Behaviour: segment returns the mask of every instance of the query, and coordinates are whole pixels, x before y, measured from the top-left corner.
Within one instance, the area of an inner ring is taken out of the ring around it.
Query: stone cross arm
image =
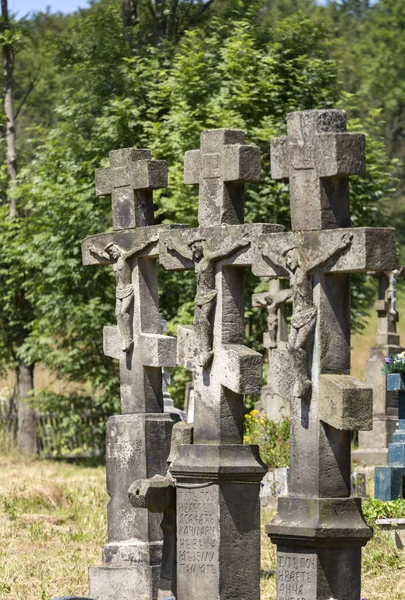
[[[271,175],[273,179],[288,179],[290,175],[290,168],[297,168],[304,169],[316,165],[317,175],[321,178],[365,174],[365,135],[358,133],[336,132],[325,132],[314,136],[312,143],[312,152],[305,156],[304,149],[287,137],[274,138],[271,143]]]
[[[332,251],[334,247],[338,247],[344,235],[350,235],[351,241],[346,250],[341,253],[334,262],[332,261],[320,270],[329,273],[346,273],[363,272],[377,270],[392,270],[396,264],[395,243],[395,230],[391,228],[357,228],[353,229],[334,229],[328,230],[279,233],[260,236],[254,240],[251,257],[253,273],[258,276],[277,277],[285,277],[287,272],[283,263],[283,253],[289,248],[296,248],[304,253],[310,262],[322,262],[322,258]],[[267,252],[280,260],[271,260],[262,255]]]
[[[141,362],[144,367],[174,367],[177,365],[176,358],[176,338],[168,335],[140,332],[136,337],[136,350],[140,355]],[[117,326],[105,326],[103,330],[103,349],[106,356],[122,361],[123,355],[121,348],[121,338],[119,330]]]
[[[223,344],[218,352],[214,357],[214,361],[220,366],[220,371],[218,383],[223,386],[238,394],[260,394],[262,385],[262,355],[241,344]],[[178,326],[177,351],[177,364],[189,370],[194,370],[196,366],[196,343],[194,327],[190,325],[186,326]]]
[[[110,167],[97,169],[95,173],[96,187],[96,196],[110,195],[114,189],[128,186],[134,190],[152,190],[167,187],[168,182],[167,165],[165,160],[152,160],[150,151],[146,149],[126,148],[110,152]]]
[[[105,253],[105,247],[115,243],[122,251],[130,253],[136,248],[146,246],[136,255],[151,258],[158,258],[159,252],[158,237],[165,231],[172,231],[182,226],[174,225],[156,225],[137,229],[103,233],[87,237],[82,242],[82,260],[84,265],[98,265],[111,264],[115,261]]]
[[[214,251],[220,249],[230,249],[240,243],[245,245],[234,252],[221,259],[221,264],[237,266],[248,266],[252,264],[252,257],[251,242],[259,236],[283,230],[283,226],[268,224],[245,224],[243,225],[234,225],[210,227],[203,227],[195,229],[171,231],[164,231],[160,237],[160,262],[167,270],[194,270],[194,264],[190,247],[195,242],[206,241],[210,249]]]

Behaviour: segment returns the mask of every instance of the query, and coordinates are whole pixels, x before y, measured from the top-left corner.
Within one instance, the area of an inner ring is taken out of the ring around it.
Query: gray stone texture
[[[151,151],[144,149],[126,148],[110,152],[110,167],[105,169],[96,169],[96,196],[111,195],[112,199],[113,229],[118,230],[153,225],[154,221],[153,211],[152,190],[167,187],[167,165],[165,161],[159,161],[151,160]]]
[[[257,308],[261,308],[265,307],[267,310],[267,330],[263,336],[263,346],[267,351],[269,365],[271,362],[271,351],[279,348],[282,352],[286,350],[288,335],[287,304],[291,304],[291,290],[285,286],[285,280],[275,279],[269,279],[269,291],[252,294],[252,307]],[[266,415],[273,421],[278,422],[284,417],[289,415],[290,411],[289,403],[278,394],[278,388],[280,384],[276,379],[274,370],[269,368],[267,376],[267,385],[262,387],[260,401],[257,402],[255,408]],[[284,371],[279,375],[284,379],[285,376]]]
[[[402,352],[399,336],[397,332],[397,323],[400,317],[394,306],[394,293],[396,301],[396,291],[392,290],[392,272],[379,272],[378,277],[378,298],[375,303],[375,309],[378,315],[377,322],[376,345],[370,348],[366,371],[366,382],[373,390],[373,431],[359,431],[359,448],[353,454],[356,459],[367,465],[381,466],[387,464],[387,448],[392,439],[392,435],[395,431],[398,415],[398,396],[397,392],[387,390],[386,377],[381,371],[385,357]]]
[[[260,596],[260,516],[259,483],[266,469],[259,459],[257,448],[243,445],[243,394],[260,393],[262,356],[244,346],[244,269],[252,263],[251,242],[258,234],[283,230],[280,226],[255,224],[244,225],[244,182],[258,180],[260,173],[260,152],[257,147],[245,146],[245,132],[230,130],[210,130],[202,133],[200,149],[185,153],[185,183],[199,185],[199,229],[162,233],[160,240],[160,262],[165,268],[174,270],[195,269],[197,283],[194,326],[178,327],[177,363],[193,371],[195,400],[194,419],[194,444],[179,446],[179,452],[170,469],[177,486],[177,555],[178,575],[177,600],[243,598],[247,600],[258,600]]]
[[[96,171],[96,195],[112,195],[113,231],[89,237],[82,242],[83,263],[90,265],[112,264],[116,277],[116,311],[117,325],[104,327],[104,354],[120,361],[120,389],[122,414],[110,418],[107,423],[106,451],[107,485],[110,501],[107,508],[108,524],[108,543],[103,547],[101,567],[94,567],[89,570],[89,592],[96,600],[133,600],[134,596],[141,600],[155,600],[158,595],[162,549],[161,514],[149,512],[143,508],[134,508],[129,502],[128,489],[134,480],[166,474],[173,419],[169,414],[163,412],[162,367],[176,365],[176,339],[162,334],[158,300],[157,266],[159,233],[169,226],[154,226],[152,190],[167,185],[167,167],[165,161],[152,161],[149,150],[128,148],[110,152],[110,168]]]
[[[272,144],[272,175],[276,178],[288,178],[290,185],[292,232],[260,236],[253,247],[258,256],[253,262],[253,274],[270,277],[289,275],[293,294],[293,312],[286,353],[275,350],[278,369],[285,368],[285,384],[279,384],[280,396],[285,394],[291,405],[291,484],[288,498],[279,498],[277,516],[266,528],[272,540],[278,547],[277,598],[295,597],[316,600],[332,597],[347,600],[360,600],[361,548],[372,535],[362,516],[360,499],[351,498],[351,471],[350,428],[370,428],[372,416],[371,394],[367,387],[350,377],[350,272],[392,270],[395,265],[395,245],[393,229],[371,228],[350,229],[349,190],[348,175],[364,173],[365,164],[364,135],[346,133],[345,114],[339,111],[323,110],[289,114],[287,122],[287,137]]]

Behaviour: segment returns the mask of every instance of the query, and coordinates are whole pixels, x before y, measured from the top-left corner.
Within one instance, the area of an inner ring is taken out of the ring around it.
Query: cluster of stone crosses
[[[260,600],[260,482],[266,471],[256,446],[243,445],[244,395],[262,392],[262,355],[244,345],[244,269],[251,268],[255,276],[271,278],[269,291],[253,296],[254,306],[268,305],[269,397],[281,399],[289,408],[291,416],[291,455],[289,496],[279,498],[277,514],[265,529],[277,549],[277,600],[361,600],[361,549],[373,535],[362,516],[360,499],[351,496],[351,431],[371,431],[373,423],[373,388],[350,375],[350,273],[373,272],[381,278],[396,269],[395,240],[393,228],[350,228],[349,176],[365,173],[365,135],[346,132],[345,114],[337,109],[294,112],[287,117],[287,136],[271,141],[271,174],[274,179],[289,179],[292,231],[271,223],[244,223],[244,185],[260,179],[261,163],[260,148],[246,144],[244,131],[223,129],[202,131],[200,149],[185,152],[184,183],[199,186],[198,227],[154,224],[153,190],[168,186],[167,162],[152,159],[149,150],[129,148],[110,152],[110,168],[96,170],[96,194],[112,196],[113,231],[86,238],[81,244],[84,265],[112,264],[116,275],[116,326],[104,327],[104,354],[120,361],[121,414],[108,418],[106,437],[108,540],[102,551],[102,566],[89,569],[89,595],[97,600]],[[197,288],[193,326],[179,326],[177,338],[162,334],[158,300],[157,260],[166,270],[195,270]],[[195,396],[194,423],[189,425],[163,410],[162,368],[180,365],[193,372]],[[289,331],[285,311],[286,303],[292,304]]]

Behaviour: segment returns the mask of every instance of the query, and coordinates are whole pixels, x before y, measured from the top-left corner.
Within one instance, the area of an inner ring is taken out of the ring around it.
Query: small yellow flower
[[[397,355],[397,357],[401,359],[405,359],[405,351],[403,351],[403,352]]]
[[[253,416],[257,415],[258,413],[259,415],[259,411],[255,409],[253,409],[250,414]]]

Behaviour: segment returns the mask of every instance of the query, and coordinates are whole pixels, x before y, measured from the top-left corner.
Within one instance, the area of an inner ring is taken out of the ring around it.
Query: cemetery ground
[[[94,466],[47,460],[23,461],[13,455],[0,457],[0,598],[12,600],[48,600],[53,596],[63,593],[87,594],[87,567],[100,563],[101,546],[106,540],[106,511],[105,470],[102,465]],[[383,532],[375,531],[374,539],[366,546],[363,555],[363,596],[369,600],[404,600],[405,583],[404,552],[396,550]],[[275,600],[275,548],[262,532],[262,561],[261,600]],[[263,525],[271,519],[272,513],[263,510],[262,517]]]
[[[47,600],[62,593],[87,594],[87,568],[100,563],[102,546],[106,541],[106,504],[108,497],[105,488],[105,468],[102,464],[94,465],[45,460],[23,461],[11,453],[0,455],[0,599],[19,600]],[[363,550],[362,596],[368,600],[404,600],[405,578],[405,555],[403,551],[396,550],[390,540],[375,528],[373,540]],[[363,378],[369,348],[375,341],[376,313],[371,309],[369,322],[363,334],[352,336],[352,366],[354,375]],[[261,600],[275,600],[275,548],[262,530],[262,561]],[[405,292],[400,288],[398,307],[401,314],[405,314]],[[405,320],[400,319],[398,328],[403,340],[405,336]],[[271,519],[271,512],[263,511],[262,526]]]

